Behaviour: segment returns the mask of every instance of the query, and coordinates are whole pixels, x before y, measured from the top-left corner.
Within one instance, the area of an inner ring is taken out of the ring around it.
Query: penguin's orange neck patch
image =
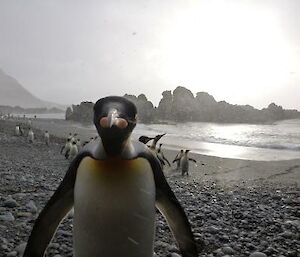
[[[96,160],[90,157],[85,157],[82,161],[80,165],[80,169],[84,169],[86,173],[87,172],[90,172],[102,174],[105,173],[126,173],[130,172],[131,173],[141,169],[141,163],[140,158],[133,160],[125,160],[115,157],[117,158],[112,158],[105,160]]]

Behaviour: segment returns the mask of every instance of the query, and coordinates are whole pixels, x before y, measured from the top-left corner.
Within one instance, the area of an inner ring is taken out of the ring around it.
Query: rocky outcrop
[[[131,95],[125,94],[124,97],[131,101],[136,105],[138,112],[138,118],[139,122],[144,123],[152,123],[154,120],[154,107],[151,101],[148,101],[147,97],[143,94],[141,94],[137,97],[133,95]]]
[[[179,86],[173,92],[169,91],[163,91],[161,99],[157,108],[156,109],[143,93],[137,96],[125,94],[124,97],[131,101],[137,106],[138,112],[138,118],[139,122],[144,123],[179,122],[210,122],[233,123],[264,123],[273,122],[278,120],[300,118],[300,112],[296,110],[286,110],[272,102],[268,107],[261,110],[255,108],[249,105],[234,105],[223,101],[217,102],[212,95],[205,92],[198,92],[195,97],[189,89]],[[74,120],[82,122],[92,122],[92,111],[93,103],[89,102],[83,102],[79,105],[73,105],[72,108],[68,108],[66,114],[66,119]]]
[[[82,102],[78,105],[72,105],[72,108],[68,107],[66,113],[66,120],[71,120],[80,122],[84,123],[88,123],[88,124],[93,122],[93,109],[94,103],[86,101],[84,102]]]

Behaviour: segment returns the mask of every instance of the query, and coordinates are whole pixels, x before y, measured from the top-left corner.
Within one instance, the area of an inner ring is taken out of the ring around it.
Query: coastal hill
[[[296,110],[286,110],[274,103],[270,103],[267,107],[260,110],[248,105],[234,105],[223,101],[217,102],[214,97],[206,92],[198,92],[195,97],[190,90],[184,87],[179,86],[172,92],[168,90],[162,93],[162,98],[159,103],[158,107],[155,107],[147,98],[143,93],[137,96],[125,94],[125,97],[137,105],[139,121],[143,123],[185,122],[196,122],[200,121],[205,122],[236,123],[267,123],[280,120],[300,118],[300,112]],[[87,123],[92,123],[93,103],[91,102],[83,102],[78,105],[73,105],[66,110],[66,119]]]
[[[10,76],[0,69],[0,106],[4,107],[4,106],[8,107],[8,106],[12,107],[17,106],[24,108],[50,108],[57,107],[55,108],[65,109],[64,107],[58,104],[53,103],[42,100],[36,97],[27,90],[14,78]]]

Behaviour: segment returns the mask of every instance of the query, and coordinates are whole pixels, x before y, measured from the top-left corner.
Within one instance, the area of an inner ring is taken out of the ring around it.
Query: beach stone
[[[31,217],[33,215],[29,212],[17,212],[17,215],[15,216],[22,218],[22,217],[27,218]]]
[[[55,249],[57,249],[61,246],[57,243],[51,243],[50,242],[49,247]]]
[[[38,210],[34,201],[30,200],[26,205],[26,206],[29,210],[31,213],[36,213]]]
[[[1,244],[0,246],[2,250],[8,250],[8,245],[6,244]]]
[[[12,222],[10,221],[15,221],[15,219],[11,212],[7,212],[7,213],[0,215],[0,221],[7,221]]]
[[[267,257],[267,255],[261,252],[255,252],[249,255],[251,256],[248,257]]]
[[[216,257],[220,257],[224,256],[224,254],[222,250],[223,249],[218,248],[220,249],[215,250],[214,253]]]
[[[52,257],[62,257],[60,254],[56,254]]]
[[[56,232],[58,233],[56,234],[64,237],[68,237],[72,236],[72,233],[64,230],[59,230]]]
[[[178,254],[173,252],[173,253],[170,254],[170,257],[180,257],[182,256]]]
[[[223,247],[222,249],[223,253],[229,255],[233,255],[235,252],[231,247],[227,246],[228,247]]]
[[[281,236],[288,239],[292,239],[294,237],[294,233],[293,233],[290,231],[285,231],[279,235]]]
[[[13,199],[11,195],[10,194],[4,202],[3,205],[4,207],[13,208],[14,208],[18,206],[18,202],[17,204],[16,200]]]
[[[218,228],[215,226],[212,226],[208,227],[208,232],[212,233],[210,234],[215,234],[219,232],[219,228]]]

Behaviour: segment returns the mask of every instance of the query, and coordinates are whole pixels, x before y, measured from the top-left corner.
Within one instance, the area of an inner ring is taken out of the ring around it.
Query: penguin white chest
[[[155,216],[155,188],[153,174],[151,167],[147,160],[140,158],[133,160],[112,160],[100,161],[87,157],[83,159],[78,168],[74,192],[74,252],[76,257],[88,257],[86,256],[105,257],[121,256],[128,257],[152,257],[153,253],[154,230]]]

